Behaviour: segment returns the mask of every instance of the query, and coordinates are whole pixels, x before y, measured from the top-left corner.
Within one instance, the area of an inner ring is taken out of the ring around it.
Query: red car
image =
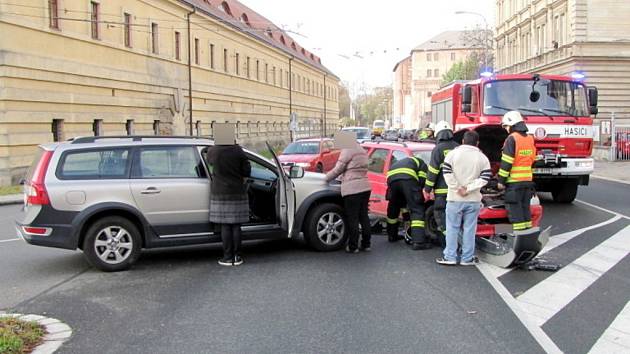
[[[428,164],[433,149],[435,144],[431,142],[407,142],[403,143],[385,142],[372,142],[362,144],[369,156],[368,175],[372,188],[370,207],[370,213],[384,220],[386,216],[388,202],[385,198],[387,187],[387,180],[386,175],[392,165],[399,160],[407,157],[414,156],[420,158]],[[495,235],[495,225],[508,223],[507,214],[502,197],[502,193],[487,186],[482,189],[484,207],[481,209],[476,233],[478,237],[487,237]],[[433,218],[432,202],[428,201],[425,215],[427,228],[426,232],[434,238],[437,234],[437,225]],[[536,196],[532,201],[531,209],[533,226],[538,226],[542,216],[542,208]],[[492,163],[495,176],[498,169],[498,163]]]
[[[303,139],[289,144],[278,158],[284,166],[295,165],[302,167],[305,171],[317,172],[324,173],[334,168],[340,154],[340,150],[334,148],[333,140],[328,138],[319,138],[315,139]]]

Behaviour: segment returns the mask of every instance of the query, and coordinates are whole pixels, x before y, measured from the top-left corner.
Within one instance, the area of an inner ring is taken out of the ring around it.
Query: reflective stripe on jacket
[[[529,182],[533,180],[532,166],[536,157],[536,149],[533,136],[514,131],[506,140],[502,155],[501,168],[499,171],[500,178],[505,179],[507,183],[525,182]]]
[[[387,174],[387,184],[397,180],[408,179],[413,179],[419,182],[421,186],[423,186],[427,177],[427,165],[420,158],[414,157],[407,157],[393,164]]]

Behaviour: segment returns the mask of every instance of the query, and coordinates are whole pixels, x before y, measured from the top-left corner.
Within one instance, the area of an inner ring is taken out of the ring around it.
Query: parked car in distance
[[[372,137],[377,137],[381,136],[385,128],[385,121],[383,120],[375,120],[373,121],[372,132]]]
[[[389,129],[384,132],[382,136],[383,139],[389,141],[396,141],[398,138],[398,130],[394,129]]]
[[[435,144],[431,142],[403,142],[399,143],[389,142],[369,142],[362,145],[369,155],[368,175],[372,188],[370,207],[370,213],[374,217],[385,220],[387,213],[388,202],[385,198],[387,187],[387,173],[392,165],[396,162],[407,157],[415,156],[428,163]],[[496,189],[496,179],[482,190],[483,198],[483,207],[480,212],[476,236],[488,237],[495,235],[495,224],[508,224],[507,213],[501,192]],[[425,214],[426,230],[428,234],[434,238],[438,236],[437,225],[433,217],[432,201],[427,201]],[[533,197],[531,207],[533,226],[538,226],[542,216],[542,209],[537,197]],[[499,165],[495,165],[497,170]]]
[[[303,168],[307,171],[324,173],[334,168],[340,154],[340,150],[335,148],[332,139],[326,138],[319,138],[317,139],[302,139],[289,144],[278,157],[283,166],[297,165]]]
[[[28,244],[83,251],[88,261],[97,268],[106,271],[127,270],[139,257],[142,249],[221,242],[220,229],[208,220],[211,166],[207,166],[203,155],[213,144],[212,140],[202,138],[148,137],[125,137],[93,137],[77,138],[70,142],[42,144],[25,181],[25,207],[15,222],[17,229]],[[327,183],[323,174],[305,172],[300,166],[291,166],[286,173],[274,153],[269,149],[273,157],[271,161],[255,153],[245,150],[252,168],[250,177],[246,179],[250,204],[250,221],[242,226],[244,240],[293,238],[303,233],[306,242],[314,249],[324,251],[341,249],[345,242],[345,219],[339,185]]]
[[[355,132],[357,136],[357,140],[360,144],[361,143],[372,140],[371,139],[371,133],[369,128],[367,127],[345,127],[340,130],[344,131],[348,131]]]

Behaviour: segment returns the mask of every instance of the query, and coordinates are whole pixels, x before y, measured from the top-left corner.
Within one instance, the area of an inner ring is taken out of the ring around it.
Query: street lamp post
[[[489,26],[488,22],[486,18],[483,14],[477,12],[469,11],[456,11],[455,13],[456,15],[460,15],[465,14],[478,16],[482,18],[484,22],[485,26],[484,37],[484,70],[488,70],[488,38]]]

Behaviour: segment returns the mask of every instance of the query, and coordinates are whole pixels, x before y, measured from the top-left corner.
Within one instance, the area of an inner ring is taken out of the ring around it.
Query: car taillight
[[[53,152],[51,151],[45,151],[42,155],[33,173],[31,180],[26,182],[26,189],[25,191],[27,199],[26,201],[28,205],[46,205],[50,203],[45,186],[45,177]]]

